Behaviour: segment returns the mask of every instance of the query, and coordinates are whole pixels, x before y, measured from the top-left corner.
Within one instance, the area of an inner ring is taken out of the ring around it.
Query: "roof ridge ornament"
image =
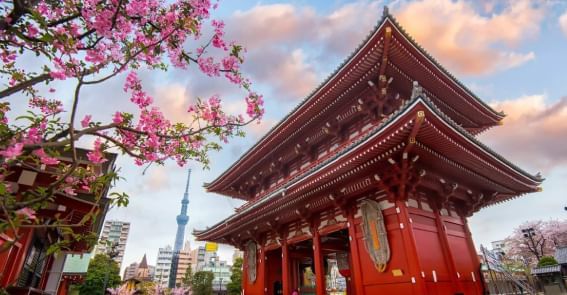
[[[422,85],[421,87],[418,82],[419,81],[413,81],[412,93],[411,94],[410,100],[412,100],[419,96],[423,97],[424,98],[426,97],[423,91]]]
[[[390,16],[389,9],[387,5],[384,5],[383,12],[383,18],[385,18],[389,16]]]

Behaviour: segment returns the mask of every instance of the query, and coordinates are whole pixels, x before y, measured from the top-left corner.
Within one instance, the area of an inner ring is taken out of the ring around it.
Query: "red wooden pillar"
[[[465,217],[461,217],[464,227],[466,234],[465,233],[469,251],[472,260],[475,265],[474,274],[474,279],[472,278],[472,274],[465,274],[467,275],[471,275],[471,278],[474,282],[475,290],[477,294],[483,294],[483,285],[480,283],[482,282],[480,277],[482,274],[480,271],[480,265],[481,263],[478,256],[472,239],[472,235],[468,226],[468,222]]]
[[[266,281],[267,279],[265,270],[266,268],[266,258],[265,249],[264,245],[260,245],[260,255],[259,264],[260,262],[259,269],[259,275],[258,279],[259,279],[260,288],[264,294],[267,292],[266,285]]]
[[[60,283],[57,293],[57,295],[67,295],[69,286],[68,282],[66,278],[62,277]]]
[[[439,212],[439,208],[436,208],[434,212],[438,235],[443,253],[445,259],[453,286],[455,292],[464,292],[463,287],[457,275],[457,271],[453,256],[449,244],[446,229],[443,222],[442,217]]]
[[[395,204],[397,208],[400,225],[404,247],[409,266],[409,270],[411,277],[411,282],[414,286],[414,294],[428,294],[425,282],[421,275],[421,268],[417,251],[415,238],[413,234],[413,230],[410,221],[410,217],[405,201],[397,200]]]
[[[282,288],[283,294],[287,295],[291,294],[290,280],[289,263],[289,253],[286,236],[285,234],[282,243]]]
[[[243,264],[243,269],[242,280],[241,284],[245,294],[248,292],[248,287],[247,289],[248,281],[248,256],[247,249],[248,248],[244,247]]]
[[[321,241],[317,226],[313,226],[313,241],[314,259],[314,263],[316,282],[316,295],[324,295],[326,290],[325,285],[324,267],[323,258],[324,260],[323,254],[321,248]]]
[[[364,290],[362,280],[362,273],[360,263],[360,256],[359,252],[357,239],[356,234],[356,224],[355,222],[356,204],[353,204],[353,208],[349,210],[347,214],[348,226],[349,237],[350,243],[350,251],[351,261],[352,275],[350,275],[354,278],[350,281],[354,281],[354,290],[353,294],[364,295]]]
[[[14,283],[18,278],[23,268],[23,265],[31,243],[33,236],[34,231],[30,228],[26,229],[20,229],[22,235],[18,242],[22,245],[18,248],[14,246],[12,248],[16,249],[17,252],[15,254],[14,263],[11,265],[6,265],[5,273],[5,277],[3,277],[2,286],[5,287]]]

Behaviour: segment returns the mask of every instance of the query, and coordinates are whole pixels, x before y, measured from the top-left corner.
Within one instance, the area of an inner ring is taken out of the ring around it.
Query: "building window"
[[[17,286],[22,287],[30,287],[37,288],[40,282],[42,276],[42,272],[47,258],[46,252],[47,248],[43,241],[38,238],[34,238],[25,260],[22,271],[18,280]]]

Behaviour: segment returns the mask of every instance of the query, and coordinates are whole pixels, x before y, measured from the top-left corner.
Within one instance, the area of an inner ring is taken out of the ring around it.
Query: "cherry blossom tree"
[[[542,256],[553,256],[556,248],[560,246],[567,246],[567,220],[554,220],[544,221],[538,220],[536,221],[529,221],[522,224],[514,230],[513,234],[505,239],[505,254],[507,258],[521,260],[530,265],[535,265]]]
[[[253,91],[250,81],[243,76],[240,70],[243,60],[243,46],[225,40],[223,21],[211,19],[210,13],[218,6],[209,0],[5,0],[0,2],[0,56],[2,60],[0,80],[3,84],[0,93],[0,233],[10,231],[18,239],[18,230],[23,227],[55,227],[62,228],[76,226],[63,220],[42,220],[36,213],[57,195],[73,196],[80,192],[93,193],[100,201],[101,194],[100,185],[120,179],[118,174],[99,174],[93,167],[106,162],[105,151],[116,151],[133,158],[139,167],[165,163],[170,160],[183,167],[188,161],[201,162],[206,168],[209,163],[209,152],[218,149],[233,136],[244,136],[242,126],[261,118],[264,111],[262,97]],[[156,99],[146,92],[138,75],[139,71],[165,71],[170,68],[187,69],[192,67],[212,78],[221,78],[242,88],[243,103],[248,107],[245,114],[230,114],[223,109],[221,97],[214,95],[208,98],[200,98],[187,107],[187,122],[171,122],[155,104]],[[117,109],[109,122],[94,121],[91,113],[78,119],[82,91],[88,87],[98,87],[118,76],[127,77],[123,88],[138,111],[131,113]],[[15,166],[38,171],[48,167],[55,176],[53,182],[46,186],[15,192],[5,180]],[[80,141],[93,143],[88,154],[89,166],[79,165],[76,142]],[[23,114],[11,114],[10,100],[28,104],[28,111]],[[128,205],[128,196],[123,193],[113,193],[110,197],[115,205]],[[61,151],[71,152],[71,161],[60,161]],[[71,94],[60,90],[61,83],[74,86]],[[63,101],[70,101],[70,106],[66,110]]]

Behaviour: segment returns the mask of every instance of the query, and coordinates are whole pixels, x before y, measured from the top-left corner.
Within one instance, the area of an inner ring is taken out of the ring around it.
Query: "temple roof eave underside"
[[[264,213],[275,210],[287,210],[282,200],[303,194],[310,189],[322,191],[321,187],[338,183],[346,177],[352,175],[377,161],[386,161],[391,155],[400,153],[407,144],[409,129],[415,122],[415,113],[419,110],[426,110],[425,120],[416,135],[413,153],[422,157],[427,167],[438,166],[436,173],[441,175],[447,171],[455,171],[461,174],[455,173],[458,181],[464,181],[476,190],[498,192],[501,199],[493,199],[482,206],[488,206],[524,193],[536,191],[541,181],[516,167],[477,141],[474,137],[466,135],[466,131],[462,130],[436,109],[432,103],[420,97],[415,99],[413,103],[407,105],[374,133],[359,141],[348,150],[336,155],[335,157],[291,181],[286,182],[286,186],[275,188],[259,200],[247,206],[242,210],[205,231],[196,233],[199,239],[208,239],[220,234],[222,228],[233,227],[245,221],[245,216],[253,212],[254,219],[265,217]],[[253,219],[245,222],[253,225]]]
[[[208,191],[226,194],[223,188],[229,186],[234,183],[234,179],[246,174],[239,170],[244,166],[249,167],[255,163],[259,163],[260,157],[264,158],[275,150],[275,144],[281,147],[281,142],[294,137],[289,133],[297,134],[302,128],[302,122],[307,122],[306,118],[312,117],[313,112],[318,113],[323,105],[321,99],[327,93],[334,93],[342,88],[347,90],[349,86],[339,86],[349,80],[344,78],[355,73],[354,67],[364,67],[373,68],[367,61],[361,63],[365,57],[375,51],[380,54],[383,44],[383,31],[385,26],[391,26],[395,30],[393,46],[399,49],[394,51],[393,59],[400,63],[398,66],[406,70],[418,64],[424,73],[437,73],[435,77],[428,78],[431,84],[440,89],[449,89],[453,96],[450,102],[445,103],[441,99],[435,102],[446,109],[446,113],[453,109],[452,114],[465,120],[470,120],[464,114],[471,113],[455,110],[455,106],[462,105],[477,112],[479,118],[484,116],[486,122],[474,128],[477,134],[493,126],[503,117],[502,113],[497,113],[473,94],[461,83],[442,67],[400,27],[392,16],[386,13],[381,22],[367,38],[317,89],[304,100],[227,170],[211,183],[204,184]],[[399,53],[405,50],[412,53],[403,55],[411,60],[404,61]],[[380,55],[372,58],[380,60]],[[319,104],[317,108],[312,106]],[[428,94],[433,97],[432,93]]]

